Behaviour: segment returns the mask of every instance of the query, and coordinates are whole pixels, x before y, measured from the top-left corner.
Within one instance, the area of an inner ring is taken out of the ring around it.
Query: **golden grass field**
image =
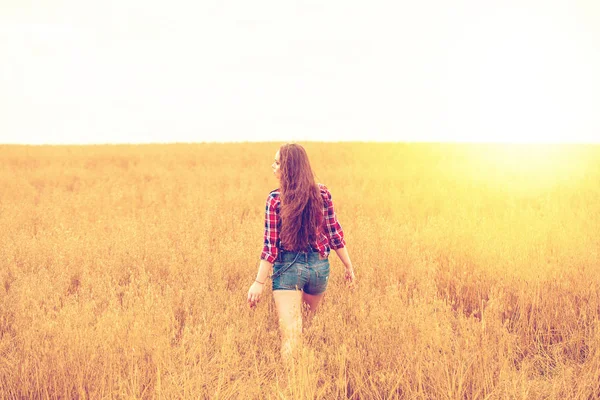
[[[330,285],[316,319],[305,329],[303,353],[295,369],[286,369],[280,361],[278,325],[270,285],[256,310],[247,307],[246,294],[255,276],[263,238],[265,199],[277,185],[269,166],[280,143],[91,146],[0,146],[0,399],[31,398],[391,399],[595,399],[600,395],[600,146],[469,145],[447,144],[304,143],[319,181],[330,188],[359,284],[352,292],[344,285],[342,264],[332,252]]]

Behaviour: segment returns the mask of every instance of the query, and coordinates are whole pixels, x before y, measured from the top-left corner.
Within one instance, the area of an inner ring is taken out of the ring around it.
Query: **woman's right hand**
[[[352,265],[348,267],[345,267],[345,279],[347,284],[350,289],[354,288],[355,284],[355,277]]]

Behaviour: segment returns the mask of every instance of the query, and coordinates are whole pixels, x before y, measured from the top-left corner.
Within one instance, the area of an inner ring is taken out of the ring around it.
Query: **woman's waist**
[[[329,248],[325,247],[321,250],[316,249],[311,246],[305,250],[294,251],[281,248],[279,250],[277,259],[282,262],[291,261],[295,259],[303,259],[307,260],[314,259],[323,259],[327,258]]]

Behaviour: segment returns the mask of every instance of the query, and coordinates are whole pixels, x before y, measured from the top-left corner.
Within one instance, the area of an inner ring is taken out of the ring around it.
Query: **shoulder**
[[[327,186],[321,183],[317,183],[318,186],[320,191],[321,196],[325,199],[331,199],[331,194]]]
[[[280,189],[278,188],[273,190],[272,190],[269,194],[267,198],[267,206],[269,206],[273,207],[278,205],[280,201]]]

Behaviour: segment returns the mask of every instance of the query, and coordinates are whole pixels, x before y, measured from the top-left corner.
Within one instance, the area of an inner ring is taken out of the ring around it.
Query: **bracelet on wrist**
[[[265,282],[259,282],[259,281],[255,279],[255,283],[256,282],[260,284],[263,284],[263,286]]]

